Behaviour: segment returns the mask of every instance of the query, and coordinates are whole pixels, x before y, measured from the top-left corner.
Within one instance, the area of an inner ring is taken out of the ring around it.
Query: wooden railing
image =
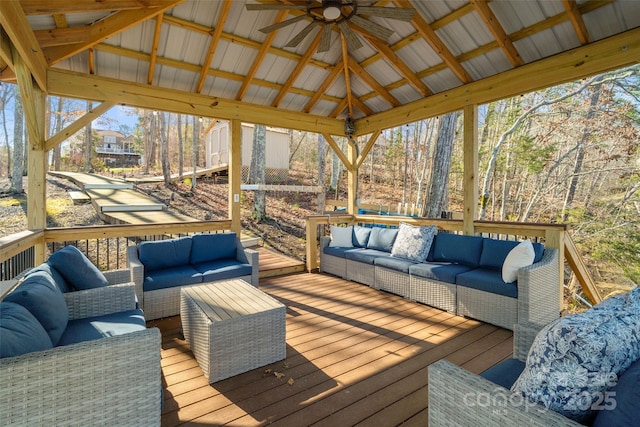
[[[52,253],[67,245],[72,245],[77,247],[97,266],[102,270],[109,270],[126,268],[126,247],[144,240],[156,240],[187,235],[196,233],[229,231],[231,227],[231,220],[216,220],[178,223],[138,225],[95,226],[87,227],[56,228],[34,231],[25,231],[1,238],[0,243],[0,281],[11,280],[25,270],[41,263]]]
[[[563,295],[565,256],[569,265],[582,287],[586,296],[593,305],[602,299],[568,231],[568,226],[560,224],[478,221],[474,221],[473,226],[475,233],[483,236],[502,239],[528,238],[534,241],[540,241],[547,247],[558,249],[559,257],[559,283],[561,299]],[[308,216],[306,226],[306,265],[308,271],[316,271],[319,266],[319,256],[318,247],[319,235],[329,235],[329,225],[347,224],[345,225],[362,224],[392,226],[398,226],[401,221],[414,225],[436,225],[441,230],[459,233],[463,233],[463,221],[451,219],[434,219],[380,215],[355,215],[340,213],[332,213],[323,215]]]

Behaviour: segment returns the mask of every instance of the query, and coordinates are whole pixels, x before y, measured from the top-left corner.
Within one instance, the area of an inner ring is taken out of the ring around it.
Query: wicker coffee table
[[[180,312],[184,335],[205,376],[211,383],[284,359],[286,351],[285,336],[285,306],[273,298],[241,279],[231,280],[182,288]]]

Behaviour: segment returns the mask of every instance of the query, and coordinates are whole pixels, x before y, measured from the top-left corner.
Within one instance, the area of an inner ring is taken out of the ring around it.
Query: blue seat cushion
[[[348,260],[356,261],[368,264],[373,265],[376,258],[383,257],[389,257],[391,256],[390,252],[372,249],[359,249],[345,252],[345,258]]]
[[[499,271],[481,268],[477,268],[467,272],[456,275],[456,283],[458,286],[462,286],[514,298],[518,297],[518,291],[516,282],[506,283],[502,280],[502,273]]]
[[[4,301],[11,302],[22,305],[37,319],[49,336],[51,342],[55,347],[60,339],[67,325],[69,317],[68,313],[68,309],[63,295],[57,287],[49,274],[44,271],[39,271],[28,276],[10,293],[5,297]]]
[[[479,375],[488,380],[509,390],[510,390],[512,386],[525,368],[525,362],[514,358],[509,358],[486,370]]]
[[[394,257],[389,257],[386,256],[382,257],[378,257],[374,259],[374,265],[397,271],[408,274],[411,266],[415,265],[416,262],[406,259]]]
[[[52,266],[48,262],[44,262],[28,272],[25,276],[26,277],[37,272],[44,272],[50,275],[56,286],[62,293],[70,292],[70,291],[74,290],[67,282],[61,274]]]
[[[81,252],[75,246],[67,246],[62,249],[54,253],[48,258],[47,263],[54,267],[72,287],[78,290],[84,290],[108,286],[108,281],[102,272]]]
[[[178,286],[188,285],[200,283],[203,281],[202,274],[189,265],[184,265],[165,269],[146,272],[143,283],[143,290],[144,292],[168,288]]]
[[[322,249],[325,254],[341,258],[346,258],[346,253],[350,251],[355,251],[362,250],[362,248],[346,247],[335,247],[327,246]]]
[[[49,349],[53,346],[48,334],[39,322],[26,308],[21,305],[9,302],[0,301],[0,358],[12,357],[27,353]]]
[[[398,233],[398,229],[385,228],[377,227],[372,227],[370,235],[367,244],[367,248],[387,252],[391,252],[394,243]]]
[[[192,236],[192,242],[191,253],[189,263],[194,264],[224,259],[235,259],[237,254],[237,242],[236,233],[231,232],[226,233],[204,234],[197,234]]]
[[[637,425],[640,412],[640,360],[637,360],[621,374],[614,386],[604,392],[604,399],[601,404],[602,408],[598,412],[593,423],[593,427],[619,427]],[[611,406],[615,401],[615,407]]]
[[[353,228],[353,237],[352,242],[354,247],[366,248],[368,243],[369,238],[371,233],[371,228],[355,225]]]
[[[191,237],[187,236],[182,238],[153,241],[141,242],[138,247],[138,254],[140,262],[144,265],[145,272],[166,269],[173,267],[189,265],[192,242]]]
[[[143,311],[139,309],[136,309],[127,311],[80,319],[71,320],[59,343],[60,346],[89,341],[108,337],[121,335],[146,329],[146,324]]]
[[[471,270],[472,268],[461,264],[457,264],[446,262],[428,262],[416,264],[410,267],[409,272],[412,275],[432,280],[454,284],[455,284],[457,275]]]
[[[440,232],[436,235],[432,244],[433,249],[426,260],[430,261],[460,263],[472,267],[477,267],[479,262],[483,242],[483,238],[479,236],[460,235]]]
[[[234,259],[222,259],[220,260],[200,263],[193,266],[196,270],[202,274],[203,282],[207,282],[227,279],[236,277],[249,276],[252,274],[252,267],[250,264],[242,263]]]

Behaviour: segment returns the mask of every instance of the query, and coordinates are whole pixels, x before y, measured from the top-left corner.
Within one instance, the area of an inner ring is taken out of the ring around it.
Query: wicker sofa
[[[160,331],[156,328],[147,329],[143,313],[137,308],[134,283],[114,283],[129,279],[129,271],[114,271],[96,275],[97,269],[87,270],[88,265],[65,264],[80,253],[68,247],[51,256],[47,262],[31,270],[0,301],[0,410],[3,426],[69,426],[85,425],[146,426],[160,425],[161,398]]]
[[[517,323],[530,322],[538,324],[546,324],[559,317],[559,279],[558,254],[556,249],[544,248],[540,243],[534,243],[535,256],[533,265],[517,269],[517,280],[507,283],[503,282],[501,271],[506,258],[518,242],[440,232],[434,236],[426,257],[421,262],[392,256],[397,229],[384,229],[353,226],[351,246],[331,246],[331,237],[325,236],[320,237],[320,271],[332,274],[454,313],[470,317],[510,329]],[[371,239],[376,239],[372,246]]]
[[[243,247],[235,232],[209,234],[207,233],[164,240],[148,241],[128,247],[127,264],[131,274],[131,280],[135,283],[138,300],[145,313],[147,320],[155,319],[177,315],[180,311],[180,287],[236,278],[243,279],[258,288],[258,251]]]
[[[564,316],[543,327],[533,324],[515,324],[513,357],[505,360],[478,375],[472,373],[445,360],[434,362],[428,369],[429,383],[428,398],[429,426],[455,426],[459,427],[484,425],[525,426],[570,426],[589,425],[595,427],[628,426],[637,425],[640,408],[640,287],[630,292],[610,297],[587,311]]]

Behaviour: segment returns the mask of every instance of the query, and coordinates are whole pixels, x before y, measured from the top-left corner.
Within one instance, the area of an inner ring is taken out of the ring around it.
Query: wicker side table
[[[286,351],[285,336],[285,306],[270,296],[242,280],[231,280],[182,288],[180,312],[184,335],[205,376],[211,383],[284,359]]]

